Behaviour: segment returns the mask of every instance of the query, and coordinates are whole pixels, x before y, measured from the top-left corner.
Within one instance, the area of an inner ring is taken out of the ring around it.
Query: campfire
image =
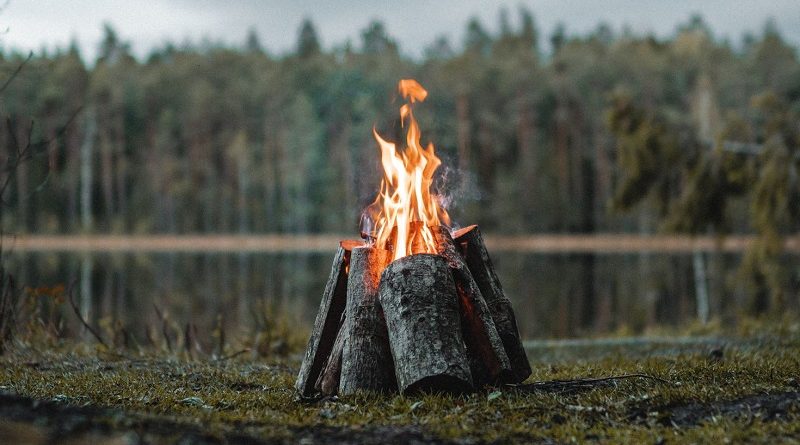
[[[420,391],[464,393],[492,384],[523,382],[530,374],[531,369],[520,339],[510,301],[504,294],[478,227],[472,226],[451,232],[449,218],[437,195],[431,192],[435,172],[441,163],[432,144],[422,147],[419,127],[413,115],[413,105],[426,99],[427,91],[413,79],[399,81],[399,92],[406,101],[400,109],[401,122],[407,133],[403,148],[385,140],[373,129],[374,136],[380,148],[383,178],[377,198],[364,212],[361,230],[362,241],[341,241],[336,254],[296,383],[296,389],[301,396],[352,394],[358,391],[395,392],[407,393]]]

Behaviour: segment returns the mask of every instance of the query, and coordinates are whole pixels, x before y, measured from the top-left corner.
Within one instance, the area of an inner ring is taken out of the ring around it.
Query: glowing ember
[[[375,202],[367,208],[366,215],[374,226],[374,231],[370,231],[377,246],[393,251],[393,260],[412,254],[423,253],[436,253],[436,246],[431,229],[442,224],[449,225],[449,218],[446,211],[440,206],[437,196],[431,193],[434,173],[442,162],[435,154],[434,147],[431,142],[424,149],[420,143],[421,135],[418,124],[413,115],[412,106],[416,101],[423,102],[428,92],[414,79],[404,79],[399,82],[398,91],[407,102],[400,107],[400,114],[403,127],[407,128],[405,149],[398,150],[395,144],[384,140],[373,127],[374,136],[380,146],[383,175],[380,190]]]

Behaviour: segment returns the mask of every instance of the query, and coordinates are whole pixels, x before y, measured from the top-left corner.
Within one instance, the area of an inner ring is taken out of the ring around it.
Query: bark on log
[[[473,379],[475,386],[481,386],[486,384],[505,383],[514,381],[511,365],[500,336],[497,331],[489,308],[483,296],[466,263],[457,249],[447,228],[441,226],[433,229],[439,254],[445,258],[452,273],[460,303],[463,334],[469,356]]]
[[[530,363],[521,341],[513,309],[510,301],[505,295],[492,263],[480,232],[477,226],[473,225],[456,231],[454,235],[455,241],[487,304],[511,364],[514,376],[513,383],[520,383],[529,377],[531,373]]]
[[[347,283],[347,270],[351,249],[363,243],[356,241],[342,241],[335,255],[331,271],[321,300],[320,305],[300,369],[296,383],[295,388],[299,395],[306,397],[313,395],[316,383],[331,352],[340,326],[341,317],[346,305]]]
[[[446,262],[441,255],[417,254],[395,260],[382,272],[379,290],[379,298],[384,311],[388,328],[390,345],[399,389],[403,394],[421,391],[462,393],[472,390],[472,381],[465,344],[461,334],[459,310],[454,283]]]
[[[344,343],[341,360],[341,376],[339,382],[339,394],[348,395],[361,391],[387,392],[396,390],[395,373],[389,343],[387,328],[383,312],[378,299],[378,291],[381,273],[390,260],[392,254],[386,250],[369,247],[354,248],[351,254],[350,270],[348,278],[347,302],[344,328]]]
[[[338,390],[341,375],[342,353],[345,337],[344,321],[342,322],[331,352],[328,357],[322,371],[319,376],[315,385],[316,391],[324,395],[328,396],[336,394]]]

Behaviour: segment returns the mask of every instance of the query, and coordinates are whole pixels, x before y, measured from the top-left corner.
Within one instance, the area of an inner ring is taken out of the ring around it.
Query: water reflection
[[[160,311],[180,326],[191,322],[200,331],[211,331],[220,316],[227,332],[242,332],[263,323],[262,310],[267,306],[288,312],[298,324],[310,326],[313,321],[334,253],[146,253],[82,254],[60,253],[19,253],[8,256],[9,266],[20,284],[30,286],[52,286],[64,284],[71,288],[83,316],[94,324],[116,323],[144,336],[145,326],[158,324]],[[550,254],[504,253],[493,257],[499,277],[516,310],[521,334],[526,338],[567,337],[624,330],[634,333],[651,326],[686,324],[698,318],[696,263],[691,254]],[[704,271],[708,292],[708,310],[712,316],[727,317],[744,303],[731,291],[729,278],[740,259],[734,254],[706,255]],[[80,332],[67,307],[60,307],[64,321],[76,332]]]

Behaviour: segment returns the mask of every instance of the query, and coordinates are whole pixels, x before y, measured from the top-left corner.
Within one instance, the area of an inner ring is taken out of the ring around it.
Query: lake
[[[82,314],[94,324],[119,323],[134,332],[146,325],[158,325],[161,313],[180,327],[191,322],[201,331],[211,331],[220,316],[227,331],[233,333],[247,331],[265,322],[264,312],[287,314],[299,326],[311,327],[335,252],[331,251],[296,252],[125,252],[23,251],[6,253],[8,269],[15,277],[18,285],[34,287],[63,285],[69,288]],[[734,276],[741,255],[735,252],[702,254],[698,270],[697,257],[689,253],[556,253],[501,251],[491,254],[504,289],[514,305],[521,334],[524,338],[562,338],[618,332],[640,333],[650,327],[689,325],[700,318],[733,316],[748,301],[737,292]],[[70,309],[66,304],[54,309],[68,325],[77,326]],[[707,298],[696,299],[698,282],[706,282]]]

